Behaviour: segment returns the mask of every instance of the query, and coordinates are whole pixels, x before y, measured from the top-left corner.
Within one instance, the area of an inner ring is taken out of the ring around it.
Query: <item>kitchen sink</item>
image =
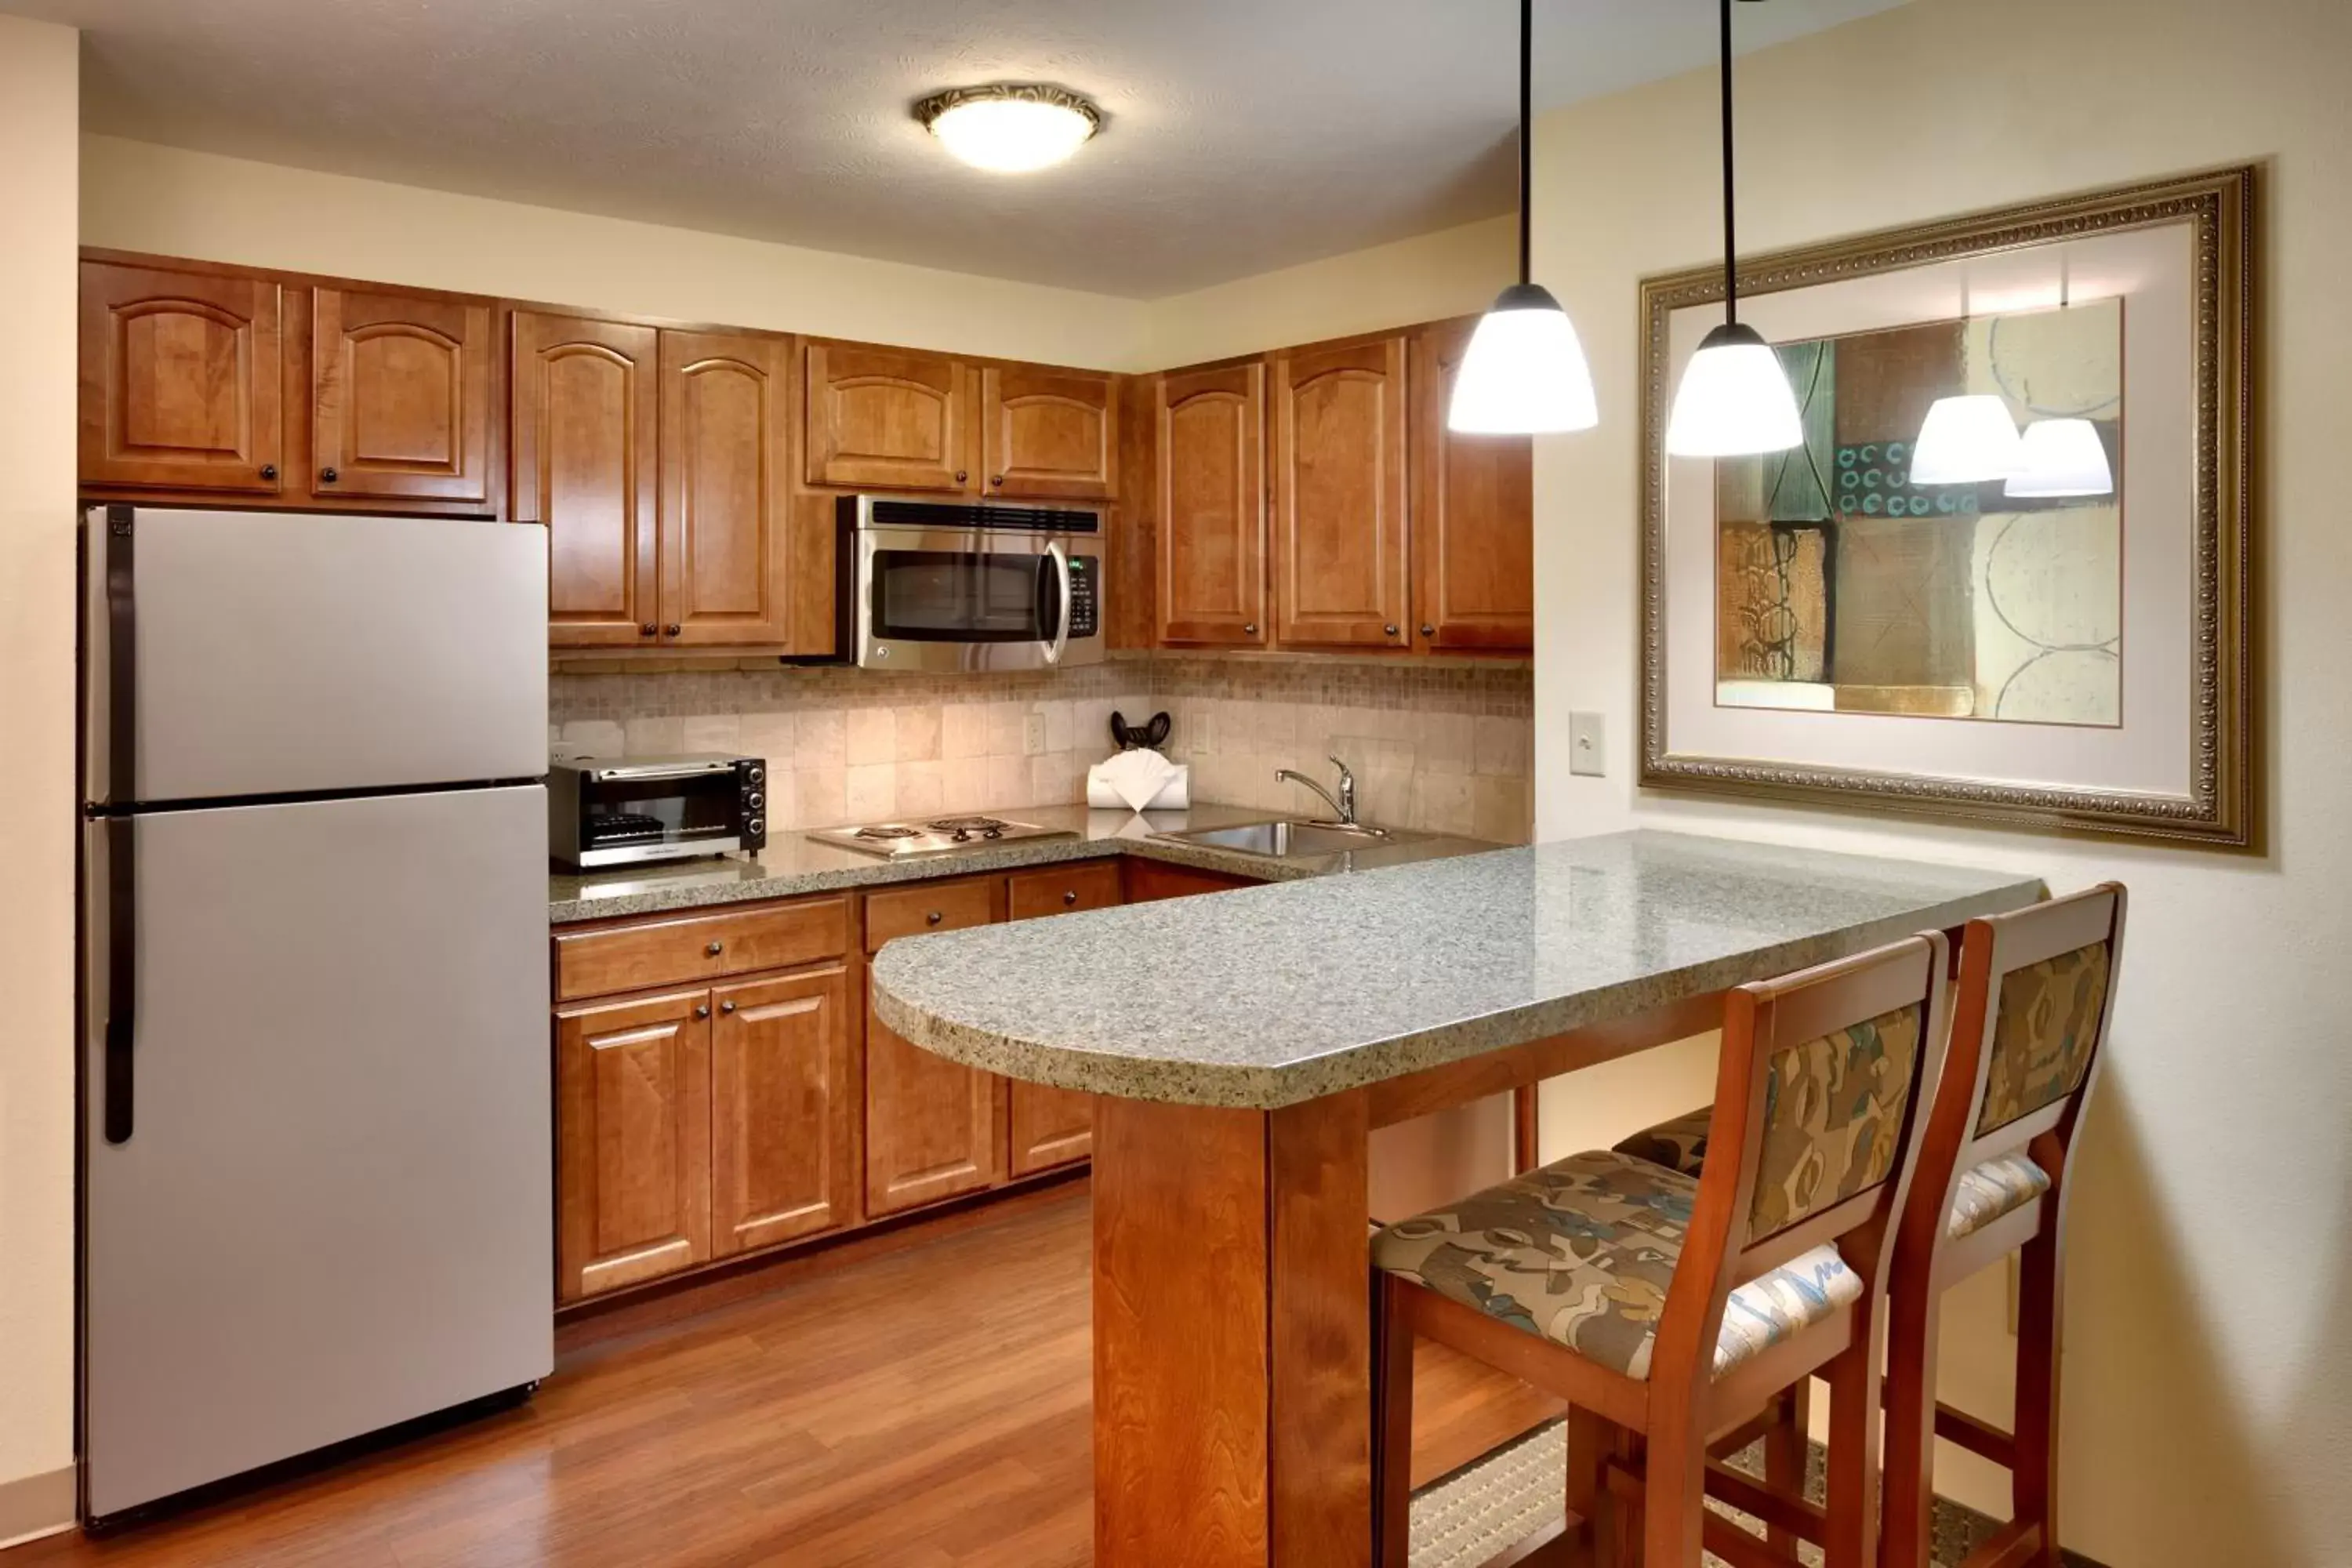
[[[1155,838],[1276,858],[1310,858],[1422,842],[1435,836],[1432,834],[1321,821],[1277,820],[1177,832],[1153,833]]]

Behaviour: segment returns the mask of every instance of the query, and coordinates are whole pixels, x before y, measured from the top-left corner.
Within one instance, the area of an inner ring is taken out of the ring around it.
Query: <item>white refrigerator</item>
[[[84,514],[81,1068],[81,1427],[84,1516],[113,1519],[170,1495],[470,1401],[528,1388],[551,1369],[552,1247],[546,900],[546,533],[538,525],[108,507]]]

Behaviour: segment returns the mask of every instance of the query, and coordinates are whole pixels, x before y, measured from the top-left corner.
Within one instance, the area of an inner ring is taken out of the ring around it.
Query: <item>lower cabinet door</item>
[[[814,973],[719,987],[712,993],[711,1230],[713,1254],[719,1257],[762,1248],[850,1223],[856,1217],[856,1177],[854,1163],[856,1100],[846,972],[838,965]]]
[[[866,1019],[866,1152],[867,1215],[877,1216],[991,1187],[1003,1180],[1005,1081],[995,1075],[952,1063],[912,1045],[890,1030],[873,1011],[869,998]]]
[[[709,1258],[709,992],[697,990],[640,1001],[568,1007],[556,1014],[558,1195],[558,1299],[566,1302],[698,1266]]]
[[[1089,1094],[1013,1079],[1010,1084],[1011,1174],[1016,1178],[1087,1158],[1090,1152],[1095,1097]]]

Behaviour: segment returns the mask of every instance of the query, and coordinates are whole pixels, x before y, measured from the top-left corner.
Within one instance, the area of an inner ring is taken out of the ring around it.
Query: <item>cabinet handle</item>
[[[1075,889],[1064,891],[1063,901],[1066,906],[1073,906],[1078,901],[1078,895]]]
[[[1001,474],[991,476],[991,486],[1001,487],[1004,482],[1004,477]]]
[[[1245,635],[1255,636],[1258,632],[1258,625],[1254,622],[1244,623],[1244,628]]]
[[[669,623],[666,628],[666,635],[674,637],[679,636],[681,632],[681,626],[677,623]]]
[[[719,1009],[722,1014],[731,1015],[736,1012],[738,1005],[734,1000],[726,1000],[719,1005]]]
[[[710,1015],[710,1009],[708,1004],[702,1004],[696,1006],[693,1011],[694,1017],[698,1020],[708,1018]]]
[[[706,954],[714,957],[719,956],[723,952],[723,942],[719,941],[711,941],[706,947]]]
[[[337,482],[339,477],[338,470],[332,466],[321,468],[320,475],[321,482],[331,484]]]
[[[278,467],[273,463],[261,465],[259,471],[259,477],[265,480],[275,481],[278,476]]]
[[[931,910],[927,913],[926,918],[927,924],[935,925],[940,923],[943,918],[942,910]]]
[[[1436,629],[1433,624],[1423,623],[1419,628],[1420,635],[1424,637],[1433,637],[1436,634]]]
[[[1394,624],[1386,624],[1384,627],[1384,634],[1391,638],[1399,634],[1399,626]]]
[[[640,635],[646,637],[652,637],[656,635],[657,629],[656,626],[651,623],[642,624],[640,630]]]
[[[962,484],[968,480],[968,471],[961,468],[955,471],[954,478],[956,483]]]

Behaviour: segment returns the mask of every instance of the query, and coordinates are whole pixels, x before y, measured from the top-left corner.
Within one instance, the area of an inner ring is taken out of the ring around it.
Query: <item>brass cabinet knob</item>
[[[992,486],[1000,487],[1004,483],[1004,478],[1001,473],[991,477],[990,482]]]
[[[320,468],[320,478],[321,482],[331,484],[337,482],[339,478],[338,470],[332,465]]]
[[[707,1019],[710,1014],[710,1009],[708,1004],[702,1004],[696,1006],[693,1011],[693,1016],[698,1019]]]
[[[646,637],[652,637],[657,634],[657,626],[650,622],[640,626],[640,635]]]
[[[1073,906],[1078,901],[1078,895],[1075,889],[1066,890],[1063,896],[1063,901],[1066,906]]]
[[[1258,634],[1258,625],[1253,621],[1245,624],[1243,628],[1245,634],[1253,637]]]
[[[1436,634],[1436,630],[1433,624],[1424,623],[1419,627],[1420,635],[1425,637],[1433,637]]]
[[[1386,624],[1384,627],[1384,634],[1391,638],[1399,634],[1399,626],[1394,624]]]
[[[259,478],[265,480],[273,481],[277,479],[278,476],[278,467],[274,463],[263,464],[259,469]]]
[[[956,483],[962,484],[968,480],[968,471],[961,468],[955,471],[954,478]]]
[[[711,941],[706,947],[707,955],[716,957],[720,955],[723,952],[723,942],[719,941]]]
[[[720,1013],[725,1014],[732,1014],[736,1012],[738,1005],[734,1000],[728,1000],[720,1003]]]
[[[943,918],[942,910],[931,910],[927,913],[926,917],[927,924],[935,925],[940,923]]]
[[[666,631],[667,635],[673,637],[679,636],[681,632],[681,626],[676,622],[667,625]]]

